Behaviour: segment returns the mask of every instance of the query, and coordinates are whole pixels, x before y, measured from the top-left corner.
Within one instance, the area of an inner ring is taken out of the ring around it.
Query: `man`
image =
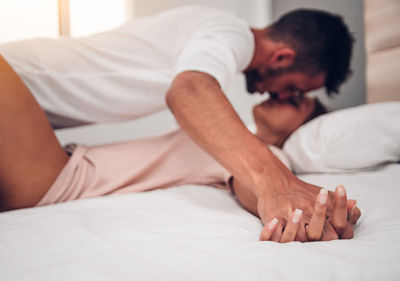
[[[208,74],[188,71],[178,74],[167,94],[167,103],[183,129],[202,147],[234,175],[236,179],[253,192],[258,201],[258,212],[264,224],[274,217],[289,219],[289,210],[297,208],[305,210],[305,218],[309,219],[312,209],[312,200],[318,192],[316,188],[301,181],[289,172],[262,144],[258,139],[250,135],[226,99],[216,80]],[[300,10],[285,16],[270,27],[260,30],[251,29],[254,36],[255,48],[250,65],[244,70],[247,80],[247,87],[250,92],[258,91],[262,93],[268,91],[277,98],[282,100],[289,99],[295,95],[301,95],[309,91],[325,86],[328,93],[337,92],[340,84],[346,80],[350,72],[349,67],[353,40],[348,30],[340,18],[323,12]],[[337,232],[342,232],[344,227],[338,227]]]
[[[301,10],[289,14],[271,26],[261,30],[251,29],[242,21],[223,12],[201,7],[188,7],[169,11],[155,16],[136,20],[115,30],[83,38],[52,40],[39,39],[0,45],[0,53],[18,74],[43,109],[54,127],[66,127],[98,122],[117,121],[138,118],[164,108],[166,102],[182,128],[191,138],[229,171],[242,184],[256,196],[258,212],[264,224],[274,218],[288,220],[290,214],[289,209],[302,209],[305,220],[309,221],[313,208],[315,197],[321,188],[302,182],[286,169],[256,137],[250,134],[233,109],[223,92],[232,77],[239,72],[245,72],[249,91],[270,92],[272,96],[282,100],[325,86],[329,92],[336,92],[341,83],[347,79],[352,47],[352,38],[341,18],[324,12]],[[26,162],[20,166],[26,155],[20,147],[18,154],[21,159],[12,154],[12,148],[2,154],[7,167],[0,168],[0,175],[15,170],[15,181],[11,180],[7,183],[21,189],[34,186],[38,189],[36,198],[26,202],[12,194],[7,195],[15,200],[15,205],[29,206],[36,203],[47,190],[60,170],[65,166],[66,158],[52,159],[52,169],[40,171],[40,164],[49,161],[50,150],[47,154],[34,153],[50,140],[46,139],[36,145],[22,143],[36,158],[34,163]],[[14,129],[21,128],[20,132],[39,134],[48,128],[23,129],[29,126],[29,107],[11,98],[3,100],[3,106],[15,106],[27,116],[16,116],[22,120]],[[18,175],[33,165],[39,172],[25,182]],[[4,127],[17,119],[2,111]],[[4,85],[18,79],[11,73],[1,80]],[[329,199],[328,212],[329,217],[332,203]],[[343,231],[342,227],[338,227],[337,232]],[[26,89],[20,89],[27,96]]]

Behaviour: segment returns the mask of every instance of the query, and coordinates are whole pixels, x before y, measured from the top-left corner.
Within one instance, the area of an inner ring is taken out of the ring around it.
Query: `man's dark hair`
[[[274,23],[267,29],[267,37],[274,41],[286,43],[293,47],[296,52],[295,60],[291,70],[299,70],[314,74],[323,71],[326,75],[325,87],[329,97],[339,92],[340,85],[348,79],[352,72],[350,68],[354,39],[343,20],[341,16],[335,15],[325,11],[304,9],[298,9],[284,15]]]

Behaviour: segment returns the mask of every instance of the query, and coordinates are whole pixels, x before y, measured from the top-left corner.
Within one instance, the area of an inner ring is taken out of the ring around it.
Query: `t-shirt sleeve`
[[[220,16],[212,20],[208,20],[206,25],[198,28],[184,45],[180,51],[177,58],[174,72],[174,76],[185,71],[197,71],[204,72],[214,77],[224,91],[231,79],[237,74],[245,69],[251,61],[254,50],[254,38],[248,25],[244,22],[232,16]]]

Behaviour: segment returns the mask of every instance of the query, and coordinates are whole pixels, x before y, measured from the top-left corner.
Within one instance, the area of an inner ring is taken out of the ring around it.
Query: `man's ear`
[[[268,61],[269,65],[273,68],[284,68],[290,66],[293,62],[295,58],[296,52],[291,48],[287,47],[283,47],[278,49],[273,52]]]

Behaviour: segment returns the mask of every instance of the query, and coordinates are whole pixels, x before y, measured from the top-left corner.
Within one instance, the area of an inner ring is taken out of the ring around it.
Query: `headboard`
[[[367,85],[367,102],[370,103],[386,101],[400,100],[400,0],[364,0],[364,18],[366,31],[365,33],[366,41],[367,67],[366,71]]]

